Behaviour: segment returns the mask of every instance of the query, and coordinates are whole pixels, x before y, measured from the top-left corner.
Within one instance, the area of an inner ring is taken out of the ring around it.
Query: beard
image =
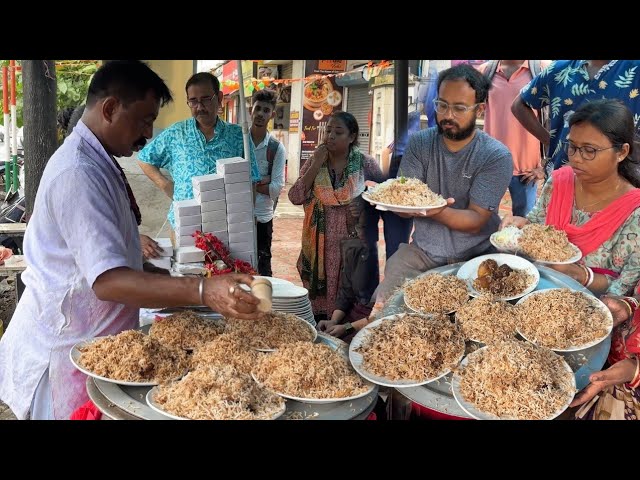
[[[465,128],[461,127],[450,120],[443,120],[437,123],[438,133],[443,135],[447,139],[455,141],[459,141],[464,140],[470,137],[473,133],[476,127],[475,122],[475,116],[472,121]],[[457,131],[445,130],[443,129],[443,125],[452,125],[457,127],[459,129]]]

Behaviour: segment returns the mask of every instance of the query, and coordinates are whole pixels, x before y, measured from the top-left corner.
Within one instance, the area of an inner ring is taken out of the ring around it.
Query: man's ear
[[[224,96],[224,93],[220,90],[217,95],[218,99],[218,103],[221,108],[223,100]]]
[[[476,110],[476,118],[480,118],[484,112],[486,107],[486,103],[479,104]]]
[[[114,96],[110,96],[103,100],[101,110],[104,119],[109,123],[111,123],[115,114],[120,104],[120,103]]]

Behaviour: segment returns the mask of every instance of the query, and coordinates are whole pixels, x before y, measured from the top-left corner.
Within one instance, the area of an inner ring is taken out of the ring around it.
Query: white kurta
[[[88,400],[85,385],[86,376],[74,368],[69,358],[69,351],[75,343],[97,336],[115,334],[125,329],[134,328],[138,325],[138,309],[116,303],[99,301],[91,287],[98,276],[111,269],[124,266],[142,271],[142,256],[138,230],[124,182],[119,171],[93,133],[80,121],[61,147],[56,151],[47,164],[37,194],[34,210],[25,234],[24,249],[27,267],[22,276],[26,288],[0,344],[0,397],[20,420],[27,417],[38,384],[44,373],[48,372],[51,391],[53,417],[66,420],[74,410]]]

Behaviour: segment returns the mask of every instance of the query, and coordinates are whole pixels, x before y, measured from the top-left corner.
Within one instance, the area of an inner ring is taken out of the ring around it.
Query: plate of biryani
[[[313,343],[317,337],[317,330],[308,322],[294,314],[274,311],[268,313],[260,321],[231,318],[226,319],[226,326],[225,333],[229,333],[242,338],[250,347],[262,352],[273,352],[285,345],[301,341]]]
[[[130,386],[152,386],[182,377],[186,372],[189,366],[188,358],[185,352],[177,348],[173,348],[162,345],[159,341],[148,336],[137,330],[126,330],[116,335],[99,337],[77,343],[70,351],[70,358],[75,367],[87,375],[107,382]]]
[[[429,314],[452,313],[469,300],[467,285],[464,281],[454,275],[445,275],[438,273],[427,273],[407,282],[402,286],[405,305],[411,310],[416,313],[423,314]]]
[[[387,180],[373,187],[368,187],[368,190],[361,195],[363,199],[373,205],[379,210],[406,213],[418,212],[443,207],[447,205],[446,199],[434,192],[424,183],[418,179],[412,178],[399,177]]]
[[[251,374],[255,381],[269,390],[285,398],[311,404],[321,404],[352,400],[366,396],[374,391],[375,385],[365,380],[355,372],[347,357],[324,343],[297,342],[283,347],[276,352],[261,356]]]
[[[473,299],[458,309],[455,314],[456,320],[465,339],[485,345],[497,343],[504,340],[515,339],[519,311],[514,305],[501,300],[494,300],[487,294]]]
[[[517,299],[535,290],[540,280],[539,270],[530,262],[523,258],[507,254],[489,254],[474,258],[463,264],[459,269],[456,276],[467,283],[470,296],[475,297],[487,294],[497,300],[509,301]]]
[[[580,249],[569,241],[565,232],[557,229],[550,225],[531,223],[520,229],[512,225],[490,235],[490,241],[498,250],[509,253],[514,253],[523,255],[535,262],[546,264],[570,264],[578,261],[583,257]]]
[[[464,354],[465,344],[463,336],[458,328],[444,315],[427,316],[412,314],[398,314],[385,317],[368,324],[354,336],[349,347],[349,360],[358,374],[373,383],[389,387],[414,387],[434,381],[446,375],[458,365]]]
[[[594,346],[606,339],[613,329],[613,317],[606,305],[594,296],[565,288],[551,288],[532,292],[518,301],[516,305],[520,311],[517,328],[517,332],[526,340],[534,344],[546,347],[557,352],[569,352],[581,350]]]
[[[569,406],[576,392],[575,375],[563,357],[549,349],[516,340],[511,340],[483,347],[467,355],[453,374],[451,385],[454,398],[463,410],[473,418],[483,420],[551,420],[563,413]]]
[[[287,410],[284,399],[257,384],[249,374],[239,372],[233,366],[201,365],[187,374],[180,380],[154,387],[147,393],[146,400],[149,407],[161,414],[173,419],[186,420],[272,420],[281,416]]]
[[[206,318],[192,311],[186,311],[180,312],[161,318],[156,318],[149,330],[149,336],[156,339],[165,346],[179,348],[186,351],[192,351],[212,340],[222,333],[225,328],[224,322],[220,319],[212,319]]]

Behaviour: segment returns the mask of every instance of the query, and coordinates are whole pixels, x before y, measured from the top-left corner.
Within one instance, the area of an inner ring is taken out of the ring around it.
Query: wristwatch
[[[344,324],[345,328],[345,334],[347,334],[351,333],[355,329],[352,324],[351,322],[348,322]]]

